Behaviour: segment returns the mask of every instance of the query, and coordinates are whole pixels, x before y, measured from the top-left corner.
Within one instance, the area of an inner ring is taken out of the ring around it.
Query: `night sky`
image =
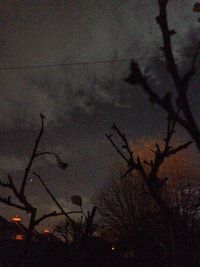
[[[124,83],[123,79],[128,76],[130,59],[135,57],[157,92],[162,93],[172,87],[172,83],[168,79],[159,47],[161,43],[161,35],[155,20],[157,13],[157,1],[151,0],[81,0],[77,1],[69,0],[61,1],[55,0],[27,1],[1,0],[0,5],[0,87],[0,122],[1,126],[0,137],[0,170],[2,179],[6,178],[7,173],[13,175],[16,184],[20,184],[20,178],[26,165],[40,127],[40,112],[46,115],[45,132],[41,143],[40,150],[54,151],[70,164],[65,171],[58,170],[54,158],[50,157],[44,157],[35,164],[33,169],[41,175],[63,206],[67,209],[71,209],[70,196],[74,194],[80,194],[87,208],[93,195],[105,182],[112,166],[120,159],[104,136],[105,132],[109,133],[113,122],[117,123],[132,142],[139,142],[144,137],[161,137],[164,131],[166,114],[157,107],[151,104],[142,90],[138,87],[132,88]],[[189,56],[198,40],[200,31],[197,15],[192,12],[193,0],[171,0],[169,6],[169,21],[178,33],[173,39],[174,51],[178,64],[183,72],[188,65]],[[55,209],[54,205],[34,177],[29,177],[28,190],[31,199],[40,209],[41,213]],[[193,83],[190,99],[196,118],[200,115],[198,96],[198,74]],[[1,210],[0,214],[9,218],[19,211],[1,205]],[[184,136],[184,131],[180,130],[180,134]],[[97,62],[92,64],[86,62]]]

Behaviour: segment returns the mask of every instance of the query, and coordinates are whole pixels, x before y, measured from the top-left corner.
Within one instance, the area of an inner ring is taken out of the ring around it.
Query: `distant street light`
[[[22,219],[20,216],[17,215],[13,217],[12,220],[12,221],[16,223],[20,223]]]
[[[22,234],[17,234],[15,238],[15,240],[20,240],[21,242],[24,238]]]
[[[49,236],[50,234],[50,233],[49,229],[45,228],[47,229],[44,229],[43,233],[45,236]]]

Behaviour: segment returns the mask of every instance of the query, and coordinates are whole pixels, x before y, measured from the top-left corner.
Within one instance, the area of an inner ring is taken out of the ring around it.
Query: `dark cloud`
[[[61,201],[67,206],[71,194],[75,193],[80,194],[88,201],[94,190],[102,186],[109,169],[113,163],[119,159],[105,138],[104,133],[109,131],[113,121],[117,122],[131,140],[137,140],[143,136],[156,136],[163,131],[164,121],[164,113],[157,107],[150,104],[148,98],[139,87],[131,88],[123,82],[129,71],[129,61],[125,62],[113,62],[102,64],[91,64],[32,69],[28,68],[17,70],[0,70],[1,89],[0,94],[0,122],[1,126],[0,139],[1,150],[0,157],[0,169],[3,176],[8,172],[15,174],[19,183],[32,148],[40,126],[39,113],[44,113],[47,118],[45,125],[45,135],[41,145],[41,149],[55,151],[59,153],[70,163],[66,173],[59,172],[53,159],[45,158],[36,164],[35,168],[47,179],[49,185]],[[168,79],[158,47],[161,45],[161,36],[155,18],[157,12],[156,1],[123,1],[119,0],[97,1],[52,1],[0,1],[0,34],[1,38],[0,51],[1,66],[23,66],[105,60],[113,59],[136,58],[153,85],[160,94],[172,86]],[[192,12],[192,2],[188,0],[179,1],[171,0],[169,6],[170,18],[170,27],[175,27],[178,33],[173,39],[174,49],[179,65],[186,61],[193,48],[191,44],[197,41],[199,29],[196,16]],[[44,205],[38,196],[46,196],[35,181],[28,186],[32,197],[43,210],[52,208],[49,199]],[[195,113],[199,114],[197,99],[191,92],[191,99]],[[199,86],[197,78],[194,82],[195,89]]]

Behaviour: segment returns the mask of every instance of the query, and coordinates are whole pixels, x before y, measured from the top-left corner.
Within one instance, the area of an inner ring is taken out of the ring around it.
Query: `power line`
[[[129,62],[132,60],[138,60],[153,59],[166,58],[162,55],[159,55],[159,56],[133,57],[132,58],[112,59],[101,60],[93,61],[72,62],[66,63],[61,63],[43,64],[33,65],[15,66],[6,66],[0,67],[0,71],[12,70],[19,70],[30,69],[49,68],[53,68],[69,66],[91,65],[101,64],[105,64],[123,62]],[[175,58],[179,56],[177,54],[173,56],[175,57]]]
[[[30,65],[20,66],[16,66],[0,67],[0,70],[16,70],[27,69],[46,68],[61,67],[70,66],[83,65],[100,64],[105,64],[115,62],[126,62],[132,60],[130,59],[121,59],[117,60],[111,60],[93,61],[86,61],[80,62],[62,63],[48,64]]]
[[[16,70],[31,69],[48,68],[52,68],[70,66],[90,65],[103,64],[113,63],[122,62],[129,62],[133,59],[139,60],[140,59],[148,59],[146,58],[152,59],[163,58],[163,56],[154,56],[150,57],[141,57],[135,58],[137,57],[122,59],[105,60],[93,61],[74,62],[68,63],[64,63],[46,64],[31,65],[19,66],[6,66],[0,67],[1,72],[2,71],[7,70]]]

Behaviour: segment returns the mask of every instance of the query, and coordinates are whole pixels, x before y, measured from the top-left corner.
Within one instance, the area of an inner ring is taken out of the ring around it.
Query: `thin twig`
[[[21,186],[20,193],[23,197],[25,189],[25,188],[29,173],[33,163],[35,156],[37,152],[37,149],[38,147],[43,134],[44,128],[44,121],[45,117],[41,114],[40,113],[41,123],[41,128],[38,136],[35,142],[34,148],[33,149],[32,154],[28,163],[27,168],[26,166],[25,171],[23,179]]]
[[[40,175],[34,172],[33,173],[38,179],[41,183],[44,188],[49,195],[60,210],[63,215],[65,215],[65,216],[72,224],[72,225],[76,227],[76,223],[74,221],[62,207],[51,192],[48,188],[43,180],[40,176]]]

